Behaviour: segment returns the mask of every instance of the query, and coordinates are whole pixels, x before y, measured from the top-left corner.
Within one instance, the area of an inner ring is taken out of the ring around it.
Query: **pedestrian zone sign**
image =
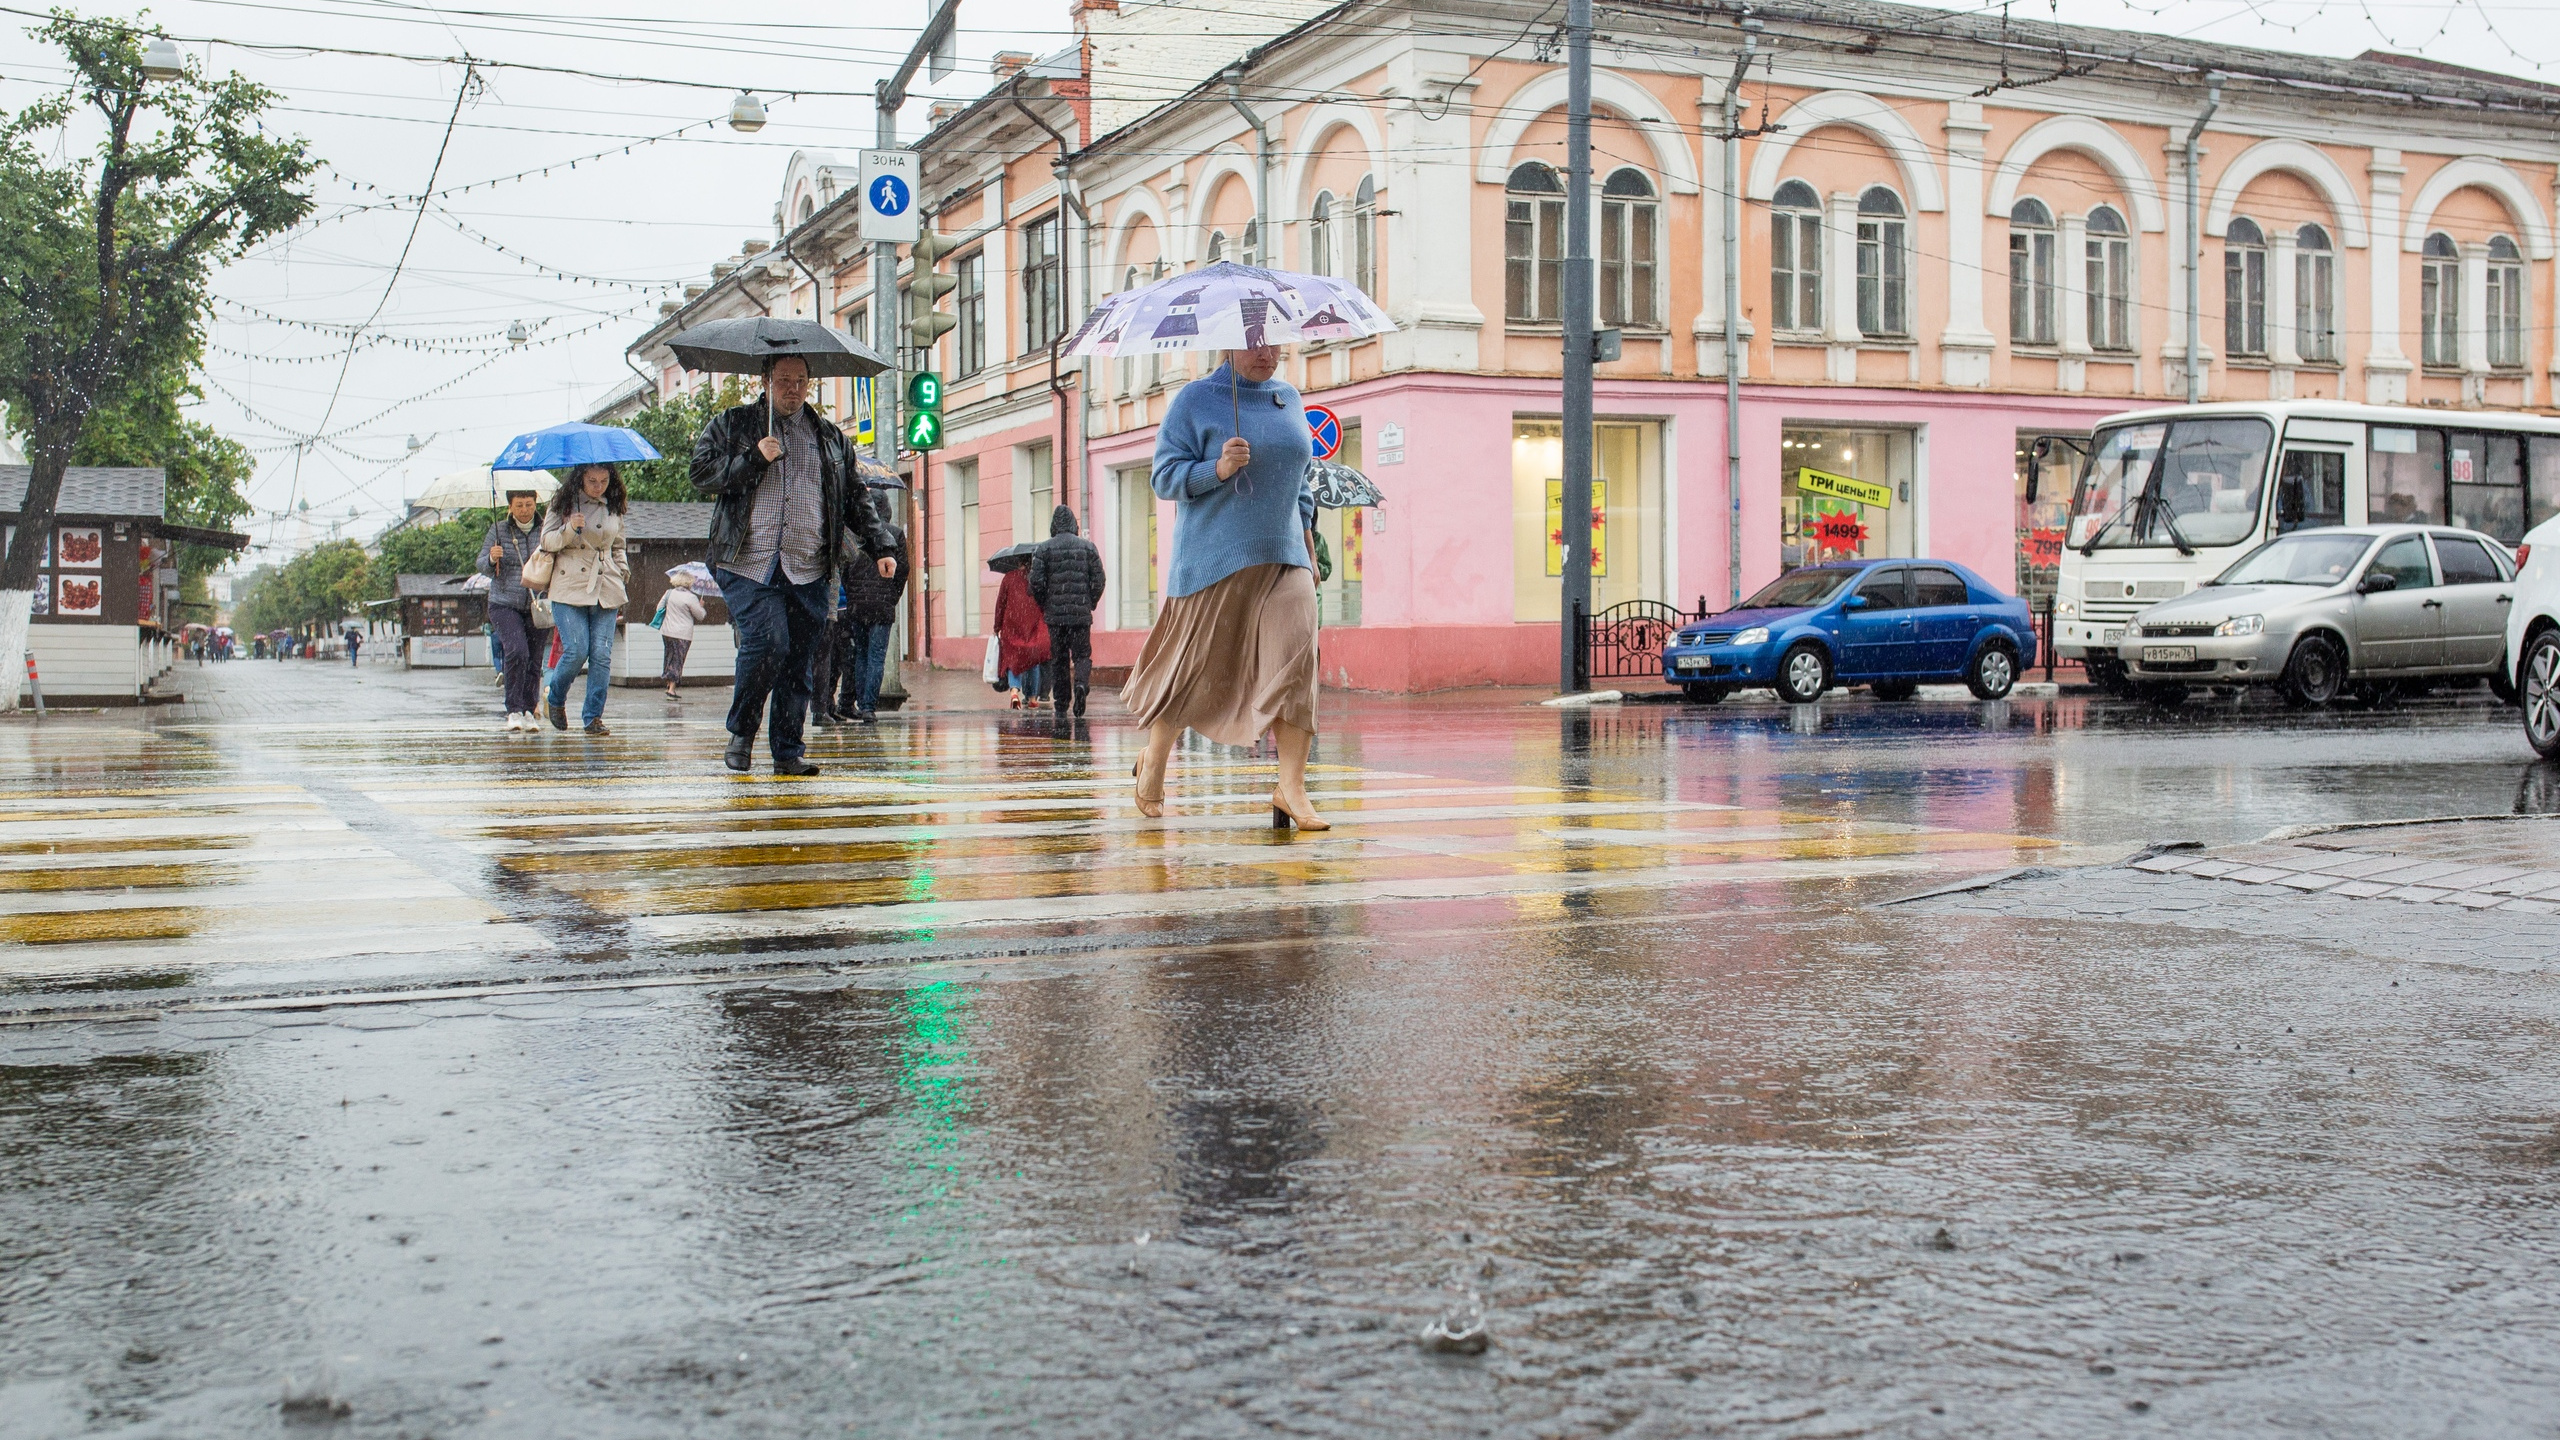
[[[859,181],[861,188],[861,237],[867,242],[913,243],[921,232],[915,197],[919,177],[919,157],[913,150],[861,150],[859,160]]]
[[[870,377],[857,377],[853,379],[855,439],[859,446],[869,448],[876,444],[875,406],[873,396],[874,380]]]

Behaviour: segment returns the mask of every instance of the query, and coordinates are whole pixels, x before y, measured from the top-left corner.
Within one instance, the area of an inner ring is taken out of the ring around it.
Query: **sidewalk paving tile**
[[[2311,873],[2302,873],[2279,878],[2274,884],[2307,892],[2323,890],[2341,883],[2336,877]]]
[[[2386,898],[2414,901],[2433,901],[2454,893],[2443,889],[2423,886],[2403,886],[2387,892]]]
[[[2366,898],[2383,895],[2393,887],[2386,884],[2365,880],[2349,880],[2332,887],[2327,894],[2357,898]]]

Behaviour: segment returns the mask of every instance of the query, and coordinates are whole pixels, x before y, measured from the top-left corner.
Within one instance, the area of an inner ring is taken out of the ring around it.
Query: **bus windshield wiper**
[[[2175,524],[2173,509],[2164,498],[2154,497],[2154,515],[2183,555],[2192,556],[2197,553],[2196,548],[2189,543]]]

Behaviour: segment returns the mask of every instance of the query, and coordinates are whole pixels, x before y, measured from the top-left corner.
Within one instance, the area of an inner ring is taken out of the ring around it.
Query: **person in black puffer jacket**
[[[1080,535],[1074,511],[1060,504],[1053,511],[1050,537],[1032,555],[1029,577],[1030,594],[1040,605],[1050,636],[1055,714],[1083,716],[1093,668],[1090,629],[1107,582],[1098,547]]]
[[[893,560],[895,573],[884,577],[873,562],[848,566],[845,576],[845,609],[842,618],[848,642],[836,683],[841,693],[835,698],[834,711],[859,724],[873,724],[897,614],[907,584],[910,570],[907,539],[903,527],[884,521],[883,536],[889,543],[878,553],[866,553],[866,561]]]

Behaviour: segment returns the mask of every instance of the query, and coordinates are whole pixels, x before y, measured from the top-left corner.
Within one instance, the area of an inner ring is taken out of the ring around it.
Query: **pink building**
[[[2552,213],[2560,150],[2547,136],[2560,89],[2382,55],[2342,61],[1873,3],[1753,5],[1747,40],[1740,6],[1618,6],[1595,60],[1594,217],[1602,321],[1623,331],[1622,359],[1600,367],[1597,444],[1604,535],[1596,602],[1720,603],[1820,554],[1937,554],[2034,590],[2038,532],[2059,523],[2024,504],[2027,447],[2120,410],[2187,396],[2191,328],[2204,398],[2319,396],[2464,408],[2544,405],[2555,380]],[[1289,378],[1344,421],[1346,457],[1380,484],[1384,510],[1326,516],[1338,575],[1323,587],[1326,682],[1388,691],[1552,680],[1560,593],[1555,551],[1565,75],[1530,4],[1120,5],[1086,3],[1077,48],[1014,70],[917,142],[957,288],[934,366],[952,379],[950,445],[922,463],[919,508],[934,578],[911,650],[973,667],[993,605],[983,556],[1045,530],[1050,501],[1074,503],[1115,577],[1095,638],[1103,663],[1127,663],[1153,617],[1173,520],[1146,485],[1152,430],[1172,391],[1215,359],[1050,364],[1048,345],[1097,296],[1222,257],[1356,276],[1403,326],[1393,337],[1293,355]],[[859,261],[836,273],[834,314],[853,315],[869,290]],[[819,239],[829,210],[786,197],[787,232]],[[1737,427],[1726,400],[1728,326],[1741,360]],[[1740,490],[1728,481],[1728,431],[1738,437]],[[784,275],[775,309],[810,291]],[[1728,247],[1741,303],[1727,315]]]

